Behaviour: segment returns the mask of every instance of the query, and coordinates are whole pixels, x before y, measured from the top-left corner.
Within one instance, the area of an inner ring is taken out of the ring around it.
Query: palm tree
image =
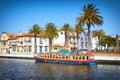
[[[99,43],[99,51],[100,49],[101,43],[100,42],[101,38],[105,36],[105,32],[101,29],[99,30],[94,30],[92,33],[93,38],[94,37],[98,37]]]
[[[76,25],[74,31],[76,32],[77,36],[77,50],[79,50],[79,33],[84,32],[84,28],[80,25]]]
[[[83,25],[86,24],[88,28],[88,50],[91,50],[91,43],[90,34],[90,30],[91,26],[98,25],[98,26],[103,24],[103,17],[100,15],[98,14],[101,12],[97,12],[100,10],[97,8],[96,9],[96,5],[92,4],[88,4],[88,5],[83,7],[82,12],[83,10],[83,14],[79,17],[77,18],[77,22],[79,25]]]
[[[41,27],[38,26],[40,25],[34,24],[33,26],[29,31],[29,33],[34,35],[35,39],[34,37],[34,52],[36,55],[37,51],[37,47],[36,43],[37,43],[36,39],[37,35],[41,33],[42,31]]]
[[[49,50],[50,54],[52,51],[52,42],[53,38],[57,38],[58,36],[57,29],[55,25],[55,24],[52,23],[48,23],[46,26],[44,33],[44,37],[49,38]]]
[[[72,29],[70,25],[71,24],[66,23],[68,24],[64,24],[62,28],[60,30],[64,31],[65,35],[65,44],[63,45],[68,46],[68,38],[67,33],[72,31]]]

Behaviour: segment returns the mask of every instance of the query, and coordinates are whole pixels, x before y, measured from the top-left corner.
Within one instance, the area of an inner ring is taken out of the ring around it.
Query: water
[[[100,64],[92,66],[73,65],[56,64],[44,63],[35,62],[35,60],[18,59],[14,59],[0,58],[0,80],[120,80],[120,65],[104,65]]]

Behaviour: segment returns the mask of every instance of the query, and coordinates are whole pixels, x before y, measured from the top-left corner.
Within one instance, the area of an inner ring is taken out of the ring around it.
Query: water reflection
[[[0,58],[0,80],[120,80],[119,75],[120,77],[120,65],[100,65],[100,64],[93,66],[88,66],[76,65],[72,65],[56,64],[44,63],[36,62],[33,60],[16,59],[10,59]]]
[[[58,80],[76,80],[74,79],[79,80],[81,76],[82,80],[86,80],[87,79],[88,80],[92,78],[93,78],[94,74],[94,68],[97,66],[94,66],[90,67],[92,66],[87,66],[75,65],[71,65],[57,64],[43,63],[36,63],[38,66],[40,70],[41,68],[43,72],[42,73],[46,75],[46,74],[49,75],[53,75],[49,77],[53,78],[51,79]]]

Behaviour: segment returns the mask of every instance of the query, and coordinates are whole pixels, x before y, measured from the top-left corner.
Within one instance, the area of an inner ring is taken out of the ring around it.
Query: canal
[[[120,80],[120,65],[109,65],[111,64],[107,65],[107,64],[105,65],[99,64],[92,66],[73,65],[58,64],[54,64],[46,63],[35,62],[35,60],[19,59],[0,58],[0,80]]]

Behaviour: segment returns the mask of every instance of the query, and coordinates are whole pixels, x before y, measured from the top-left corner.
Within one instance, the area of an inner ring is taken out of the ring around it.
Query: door
[[[40,53],[42,53],[42,46],[40,46]]]

